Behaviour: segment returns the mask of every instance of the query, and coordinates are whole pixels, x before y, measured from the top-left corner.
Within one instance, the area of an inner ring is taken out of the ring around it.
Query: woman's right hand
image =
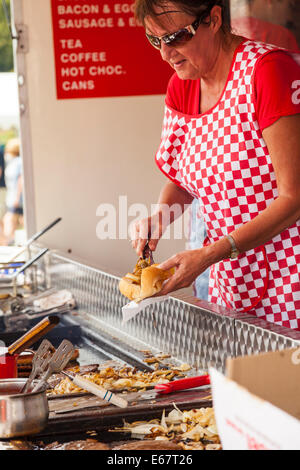
[[[151,216],[140,220],[132,224],[130,228],[130,232],[132,245],[136,252],[139,257],[143,257],[143,250],[148,241],[149,247],[151,251],[155,251],[159,240],[160,240],[166,227],[163,227],[163,219],[162,212],[160,211]]]
[[[193,201],[194,197],[181,188],[176,184],[170,181],[168,181],[161,190],[157,206],[154,213],[150,216],[134,223],[130,227],[130,234],[133,248],[134,248],[139,256],[143,256],[143,250],[147,242],[151,251],[155,251],[158,243],[168,226],[177,218],[182,215],[186,207],[188,207]]]

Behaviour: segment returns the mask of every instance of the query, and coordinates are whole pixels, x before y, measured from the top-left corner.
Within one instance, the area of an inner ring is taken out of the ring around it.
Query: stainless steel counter
[[[293,347],[300,345],[300,333],[283,327],[277,326],[246,314],[241,314],[191,297],[176,295],[163,302],[147,308],[127,323],[122,324],[122,308],[127,302],[118,289],[119,278],[51,251],[42,263],[47,287],[54,287],[58,289],[69,289],[75,297],[83,324],[96,331],[103,332],[120,341],[137,350],[150,349],[154,352],[167,352],[180,362],[187,362],[200,371],[206,370],[210,364],[224,371],[227,357],[231,357]]]

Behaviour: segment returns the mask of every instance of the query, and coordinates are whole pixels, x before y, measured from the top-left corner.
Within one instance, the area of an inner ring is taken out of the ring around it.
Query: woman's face
[[[181,79],[197,79],[205,76],[210,70],[215,63],[218,47],[217,34],[217,29],[212,22],[210,26],[201,24],[196,31],[196,33],[190,41],[173,47],[166,45],[162,40],[160,52],[163,60],[169,63]],[[157,8],[158,18],[146,17],[145,22],[146,33],[155,36],[161,36],[175,32],[191,24],[197,19],[179,10],[176,5],[169,3],[163,10]],[[218,9],[220,7],[214,7],[211,12],[211,16],[216,12],[221,14]]]

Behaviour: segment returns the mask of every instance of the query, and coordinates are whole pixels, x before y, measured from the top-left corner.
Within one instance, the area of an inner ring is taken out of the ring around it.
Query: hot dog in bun
[[[140,258],[137,263],[132,273],[127,273],[121,280],[119,284],[119,289],[121,293],[129,299],[138,302],[159,292],[162,288],[163,282],[174,274],[174,269],[166,271],[158,268],[158,264],[151,264],[150,259],[144,259]]]

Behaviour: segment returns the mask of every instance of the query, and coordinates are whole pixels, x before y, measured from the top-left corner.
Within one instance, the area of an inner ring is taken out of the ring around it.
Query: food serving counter
[[[46,336],[56,348],[62,339],[69,339],[79,351],[78,363],[82,366],[112,361],[121,363],[135,368],[140,371],[155,371],[154,365],[145,361],[145,351],[151,351],[152,355],[157,355],[162,352],[170,356],[168,361],[178,368],[187,363],[191,368],[190,375],[200,375],[207,372],[209,366],[213,366],[224,373],[226,358],[300,346],[300,333],[273,325],[252,316],[234,312],[188,296],[178,295],[148,307],[128,322],[122,323],[122,306],[127,302],[118,290],[119,278],[53,251],[49,251],[38,263],[40,289],[65,289],[71,292],[76,302],[76,308],[60,313],[60,324]],[[60,412],[62,401],[59,397],[49,396],[48,400],[50,413],[48,423],[44,430],[34,437],[34,441],[50,442],[54,440],[66,441],[90,432],[101,436],[100,441],[123,440],[125,436],[107,432],[114,427],[122,425],[124,419],[128,421],[158,418],[162,413],[171,411],[174,407],[174,403],[181,409],[199,408],[212,406],[210,390],[206,386],[202,389],[191,389],[159,397],[152,402],[146,401],[131,401],[127,409],[122,409],[111,406],[76,408],[73,398],[67,397],[63,398],[66,408],[74,406],[74,411]],[[28,320],[21,316],[19,322],[15,314],[15,323],[4,321],[7,328],[2,328],[0,339],[8,344],[39,320]]]
[[[137,350],[150,348],[159,351],[168,351],[175,359],[191,364],[197,369],[207,369],[208,364],[224,371],[226,357],[233,357],[241,355],[293,347],[300,344],[300,333],[259,319],[248,314],[241,314],[189,296],[176,294],[165,301],[148,307],[131,320],[122,325],[122,306],[127,303],[118,288],[119,278],[51,251],[41,262],[45,275],[46,286],[71,290],[76,300],[81,322],[93,331],[105,332]]]

